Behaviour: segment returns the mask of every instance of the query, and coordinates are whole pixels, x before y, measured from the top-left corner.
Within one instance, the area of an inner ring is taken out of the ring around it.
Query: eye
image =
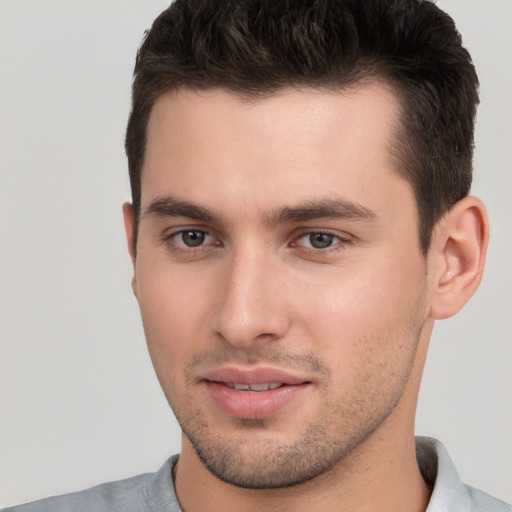
[[[315,232],[311,233],[308,233],[302,236],[298,239],[296,243],[301,246],[314,249],[327,249],[332,246],[344,241],[346,241],[338,236],[333,234],[321,232]]]
[[[185,230],[175,233],[171,236],[172,239],[177,245],[192,248],[194,248],[213,243],[215,240],[213,237],[204,231],[200,230]]]

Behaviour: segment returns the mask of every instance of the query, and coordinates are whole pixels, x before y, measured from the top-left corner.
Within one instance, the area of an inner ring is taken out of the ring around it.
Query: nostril
[[[255,341],[265,342],[269,342],[276,341],[281,337],[277,334],[267,333],[263,333],[257,336],[256,335]]]

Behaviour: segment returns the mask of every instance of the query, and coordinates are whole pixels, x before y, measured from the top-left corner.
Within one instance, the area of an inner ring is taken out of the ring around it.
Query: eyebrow
[[[312,220],[325,218],[355,220],[363,220],[372,221],[377,219],[377,214],[370,209],[359,204],[342,199],[325,199],[317,201],[311,201],[291,207],[285,207],[274,212],[269,217],[270,224],[277,224],[285,222],[303,222]]]
[[[220,216],[208,209],[195,204],[189,201],[176,198],[172,196],[166,196],[154,200],[145,211],[144,215],[154,217],[183,217],[206,222],[213,222],[219,220]]]
[[[320,200],[309,201],[290,207],[279,208],[264,217],[269,225],[275,225],[290,222],[302,222],[325,218],[361,221],[373,221],[377,219],[377,214],[370,209],[359,204],[342,199],[324,199]],[[224,219],[219,213],[186,200],[169,195],[155,199],[145,210],[144,215],[152,217],[183,217],[205,222],[220,222]]]

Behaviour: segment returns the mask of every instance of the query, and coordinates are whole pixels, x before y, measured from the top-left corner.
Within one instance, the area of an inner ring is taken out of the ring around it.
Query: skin
[[[267,98],[248,101],[220,89],[198,93],[186,90],[171,91],[158,99],[149,118],[146,158],[142,174],[141,216],[136,252],[133,243],[133,212],[130,205],[123,206],[128,242],[134,266],[133,288],[141,310],[148,346],[158,378],[183,430],[183,447],[175,476],[176,494],[184,510],[323,510],[426,510],[430,491],[419,473],[414,452],[414,414],[423,365],[434,320],[456,313],[474,291],[481,276],[487,236],[485,213],[478,199],[466,198],[438,223],[428,258],[421,254],[418,237],[416,203],[410,185],[397,174],[389,149],[399,118],[399,106],[391,90],[377,83],[341,93],[285,89]],[[234,418],[220,409],[208,391],[205,376],[227,365],[243,372],[260,368],[284,370],[305,383],[295,398],[266,418]]]

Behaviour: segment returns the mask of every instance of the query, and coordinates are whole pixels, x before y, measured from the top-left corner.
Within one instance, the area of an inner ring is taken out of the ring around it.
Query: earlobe
[[[482,277],[489,235],[488,221],[484,205],[478,198],[470,196],[458,202],[443,218],[437,225],[434,235],[430,254],[434,267],[432,289],[431,316],[435,319],[447,318],[457,313],[466,303],[477,289]]]
[[[122,207],[124,222],[127,244],[129,254],[132,261],[133,266],[134,270],[134,274],[132,278],[132,288],[134,292],[135,296],[137,296],[136,274],[135,270],[136,266],[136,258],[135,235],[135,216],[132,204],[127,202],[122,205]]]

